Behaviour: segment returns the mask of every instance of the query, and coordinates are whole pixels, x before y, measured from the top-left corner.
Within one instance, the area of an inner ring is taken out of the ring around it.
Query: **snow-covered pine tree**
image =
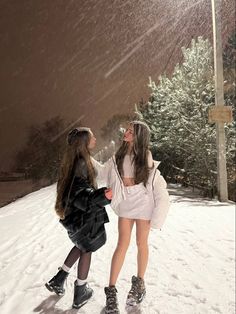
[[[143,118],[150,126],[153,132],[152,137],[152,145],[155,151],[160,152],[162,160],[170,170],[169,175],[181,175],[185,178],[185,182],[191,185],[204,189],[208,195],[216,188],[216,149],[215,126],[208,123],[208,108],[214,104],[214,92],[213,69],[212,48],[208,40],[199,37],[197,41],[193,39],[190,48],[182,48],[183,56],[183,63],[175,67],[172,77],[169,79],[165,76],[160,77],[157,85],[151,79],[149,85],[152,91],[150,100],[146,106],[140,109]]]

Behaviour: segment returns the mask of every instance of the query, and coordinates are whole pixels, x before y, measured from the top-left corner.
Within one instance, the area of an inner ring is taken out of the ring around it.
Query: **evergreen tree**
[[[171,180],[177,177],[181,177],[184,183],[199,187],[205,191],[204,195],[213,195],[216,191],[217,168],[216,163],[216,134],[215,125],[208,122],[208,110],[214,103],[214,96],[213,57],[212,48],[208,40],[199,37],[197,41],[193,40],[189,49],[182,48],[183,56],[183,63],[175,67],[172,77],[168,78],[164,75],[159,78],[158,85],[150,79],[149,85],[152,92],[149,101],[144,105],[139,106],[138,110],[144,120],[148,123],[152,130],[152,148],[155,158],[163,161],[162,171]],[[233,35],[225,49],[224,55],[225,73],[228,73],[229,81],[234,88],[234,93],[226,83],[225,94],[226,104],[232,106],[235,95],[235,35]],[[227,143],[226,148],[227,156],[227,160],[231,181],[235,162],[235,121],[231,124],[225,125]],[[235,199],[232,195],[230,199]],[[233,179],[235,183],[235,174]]]
[[[155,151],[160,152],[164,164],[165,162],[166,172],[170,177],[182,175],[186,183],[206,189],[207,193],[215,188],[216,184],[216,150],[215,127],[208,123],[208,110],[210,106],[214,104],[214,88],[213,73],[212,50],[209,41],[199,37],[197,41],[193,40],[190,48],[182,48],[183,56],[183,63],[176,66],[171,79],[164,76],[160,77],[158,85],[150,79],[150,85],[152,92],[151,99],[145,108],[141,108],[141,112],[145,121],[149,124],[153,132],[152,137],[152,145]]]

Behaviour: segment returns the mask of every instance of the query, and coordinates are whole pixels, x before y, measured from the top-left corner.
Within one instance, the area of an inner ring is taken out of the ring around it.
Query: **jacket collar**
[[[161,162],[162,161],[159,161],[153,160],[154,166],[154,168],[158,168],[158,167]]]

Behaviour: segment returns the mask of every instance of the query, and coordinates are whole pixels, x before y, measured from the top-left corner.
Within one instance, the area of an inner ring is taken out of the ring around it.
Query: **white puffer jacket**
[[[154,204],[154,208],[151,219],[151,228],[161,229],[165,221],[170,205],[166,182],[162,176],[157,168],[160,162],[154,160],[154,165],[153,169],[151,169],[146,187],[148,193]],[[114,156],[103,165],[98,162],[92,158],[93,165],[97,171],[98,175],[97,177],[98,181],[112,189],[113,198],[110,205],[116,214],[118,214],[117,209],[121,201],[125,199],[124,187],[123,182],[118,171]]]

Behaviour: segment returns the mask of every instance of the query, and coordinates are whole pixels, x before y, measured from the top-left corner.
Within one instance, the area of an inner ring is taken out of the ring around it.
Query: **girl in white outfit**
[[[136,240],[138,252],[137,257],[137,274],[131,278],[132,285],[126,300],[127,305],[135,305],[141,302],[146,293],[144,281],[144,277],[148,261],[148,239],[150,227],[161,229],[169,208],[169,196],[166,187],[166,182],[157,169],[158,161],[153,161],[151,152],[149,151],[150,131],[147,125],[140,121],[132,121],[124,134],[123,143],[114,156],[103,166],[94,160],[94,165],[98,172],[98,179],[103,181],[113,190],[113,197],[111,206],[119,217],[118,222],[118,228],[119,234],[117,246],[113,255],[111,265],[109,286],[105,287],[106,301],[105,313],[120,313],[118,308],[116,282],[124,261],[131,237],[132,228],[136,223]]]

